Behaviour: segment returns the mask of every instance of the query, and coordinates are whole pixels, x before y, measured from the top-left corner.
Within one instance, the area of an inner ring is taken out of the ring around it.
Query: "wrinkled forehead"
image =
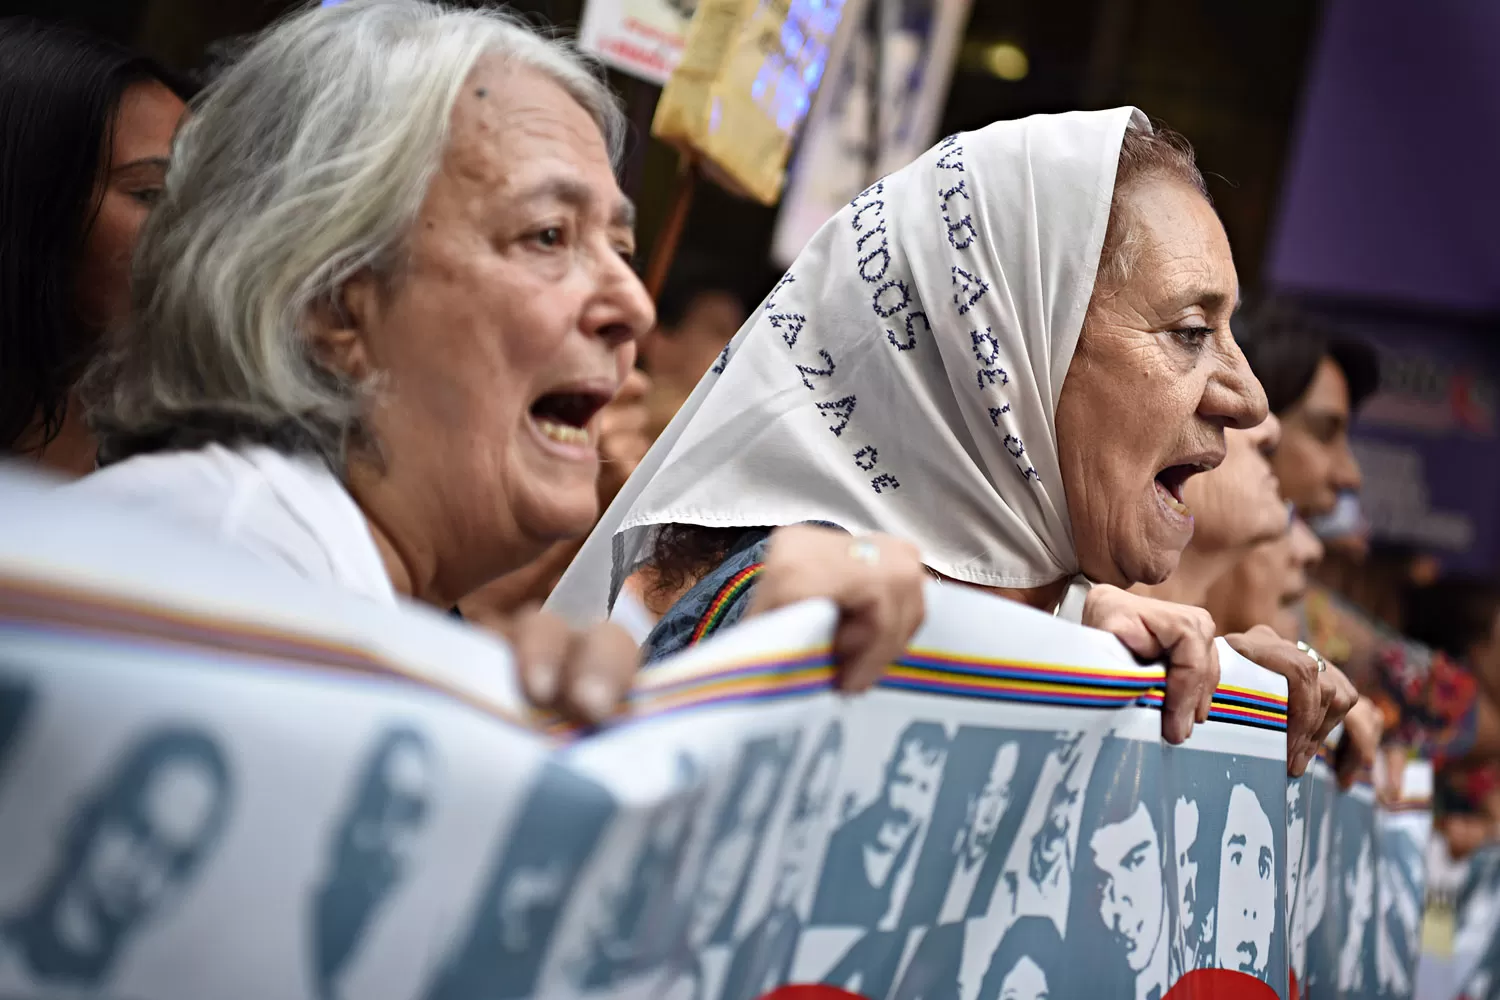
[[[589,197],[598,200],[606,211],[614,210],[624,198],[617,184],[606,141],[595,119],[562,84],[540,70],[508,63],[495,56],[483,56],[476,64],[455,101],[450,117],[448,144],[436,184],[445,182],[462,188],[468,197],[528,195],[530,187],[549,180],[563,179]]]

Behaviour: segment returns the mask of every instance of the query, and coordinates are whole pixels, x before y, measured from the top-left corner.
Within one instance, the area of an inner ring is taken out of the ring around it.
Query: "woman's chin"
[[[600,513],[594,487],[590,483],[587,489],[562,490],[534,497],[535,502],[528,505],[520,521],[523,532],[529,537],[554,542],[563,542],[582,538],[592,530]]]

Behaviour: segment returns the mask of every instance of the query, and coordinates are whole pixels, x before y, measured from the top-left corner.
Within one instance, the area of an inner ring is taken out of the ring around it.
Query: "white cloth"
[[[1150,128],[1138,110],[1124,109],[1037,116],[948,137],[913,163],[866,190],[823,227],[699,385],[618,496],[552,595],[547,606],[578,623],[604,618],[623,581],[648,555],[652,526],[668,523],[745,527],[825,520],[857,533],[884,532],[914,541],[927,565],[956,580],[988,586],[1033,587],[1079,573],[1056,447],[1055,411],[1091,296],[1108,219],[1122,137],[1129,121]]]
[[[178,526],[203,532],[266,560],[288,566],[306,578],[334,585],[386,605],[396,604],[396,594],[362,512],[326,466],[314,458],[286,456],[270,448],[257,446],[233,449],[212,445],[200,449],[139,455],[96,472],[63,489],[113,500],[126,507],[147,511]]]

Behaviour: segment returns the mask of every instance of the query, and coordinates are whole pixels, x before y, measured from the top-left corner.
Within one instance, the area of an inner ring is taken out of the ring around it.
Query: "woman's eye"
[[[1187,347],[1195,349],[1201,348],[1208,338],[1212,336],[1214,332],[1213,328],[1204,326],[1188,326],[1168,331]]]
[[[554,248],[562,245],[564,238],[562,227],[552,226],[537,231],[533,237],[538,244],[547,248]]]
[[[159,199],[162,193],[162,188],[148,188],[129,192],[132,198],[140,203],[149,207],[155,204]]]

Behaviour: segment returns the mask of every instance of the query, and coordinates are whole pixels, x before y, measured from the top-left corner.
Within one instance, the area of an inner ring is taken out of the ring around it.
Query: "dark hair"
[[[1264,387],[1271,413],[1281,414],[1295,405],[1307,392],[1323,359],[1331,358],[1343,372],[1349,387],[1351,411],[1355,411],[1379,386],[1379,361],[1375,350],[1362,341],[1343,336],[1324,322],[1284,300],[1268,300],[1255,309],[1240,313],[1235,322],[1236,337],[1252,370]]]
[[[1430,585],[1408,590],[1404,604],[1403,624],[1406,634],[1418,642],[1458,659],[1466,659],[1472,646],[1490,637],[1496,616],[1500,611],[1500,582],[1488,577],[1457,576],[1443,579]]]
[[[70,28],[25,18],[0,19],[0,216],[5,222],[0,228],[0,441],[11,452],[39,419],[41,446],[57,436],[65,414],[69,392],[93,354],[100,331],[89,330],[77,310],[76,279],[83,243],[100,207],[99,180],[106,169],[118,104],[129,85],[145,80],[158,80],[186,100],[192,87],[153,61],[105,39]]]
[[[996,1000],[1000,995],[1005,979],[1023,959],[1030,959],[1042,972],[1046,980],[1049,995],[1060,996],[1065,992],[1060,983],[1061,964],[1066,958],[1061,938],[1052,919],[1044,916],[1027,916],[1019,919],[1004,935],[990,958],[978,995],[983,1000]]]

